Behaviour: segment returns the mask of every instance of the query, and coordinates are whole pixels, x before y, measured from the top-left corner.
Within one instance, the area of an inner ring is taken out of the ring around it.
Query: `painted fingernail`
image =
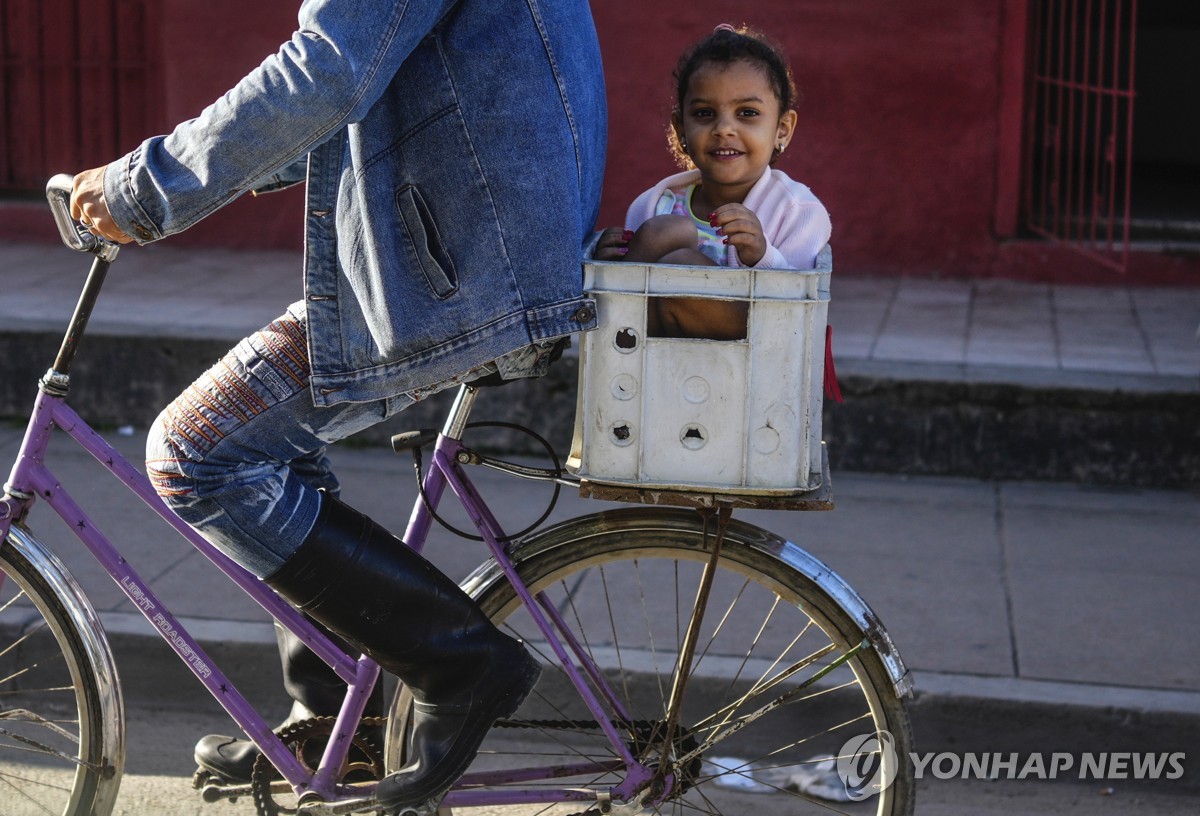
[[[621,247],[617,249],[619,250],[618,251],[621,255],[625,255],[629,252],[629,248],[627,247]]]
[[[622,236],[625,241],[631,240],[634,236],[634,232],[628,229],[623,231]]]

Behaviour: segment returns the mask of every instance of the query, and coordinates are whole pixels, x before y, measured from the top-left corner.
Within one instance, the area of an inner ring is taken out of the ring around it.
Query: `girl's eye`
[[[692,116],[695,118],[705,118],[709,117],[713,115],[712,109],[696,109],[692,111]]]
[[[755,117],[759,115],[759,111],[750,108],[739,111],[739,115],[743,117]]]

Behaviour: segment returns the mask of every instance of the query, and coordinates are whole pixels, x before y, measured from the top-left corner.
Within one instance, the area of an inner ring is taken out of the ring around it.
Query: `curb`
[[[1137,487],[1175,488],[1200,484],[1200,392],[1195,381],[1180,377],[1123,377],[1107,374],[1057,378],[1058,372],[1021,369],[974,369],[916,364],[896,365],[886,372],[876,364],[846,367],[839,381],[846,402],[826,406],[824,432],[834,470],[904,474],[912,476],[953,476],[993,480],[1066,482]]]

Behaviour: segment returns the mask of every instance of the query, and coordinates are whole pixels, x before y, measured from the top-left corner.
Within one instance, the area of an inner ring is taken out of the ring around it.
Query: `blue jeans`
[[[270,324],[239,343],[164,410],[151,428],[147,444],[147,472],[159,495],[180,516],[226,554],[259,577],[271,576],[293,554],[313,527],[319,508],[319,488],[336,495],[339,488],[325,446],[373,425],[421,399],[459,383],[497,372],[505,379],[542,375],[548,366],[553,341],[522,348],[446,381],[381,400],[315,407],[310,393],[310,368],[304,306],[298,302]]]

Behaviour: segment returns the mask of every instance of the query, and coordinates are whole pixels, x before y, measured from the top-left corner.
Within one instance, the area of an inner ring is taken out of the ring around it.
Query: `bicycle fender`
[[[54,590],[80,635],[100,688],[101,714],[105,723],[103,752],[109,767],[98,787],[94,813],[107,815],[114,807],[125,763],[125,721],[123,697],[115,661],[99,616],[76,580],[62,561],[23,526],[12,525],[3,546],[12,546]]]
[[[862,597],[827,565],[795,543],[754,525],[732,518],[726,531],[725,543],[734,546],[722,557],[736,557],[736,547],[746,548],[757,555],[776,561],[817,587],[853,621],[878,655],[889,674],[895,694],[902,699],[912,692],[911,676],[883,623]],[[510,545],[509,553],[514,565],[533,555],[550,552],[566,544],[600,535],[620,534],[656,538],[671,537],[685,539],[690,545],[703,536],[703,521],[698,513],[685,509],[632,507],[598,513],[569,520],[535,533]],[[496,582],[506,580],[502,568],[494,559],[489,559],[463,580],[460,586],[474,598],[482,598]]]

